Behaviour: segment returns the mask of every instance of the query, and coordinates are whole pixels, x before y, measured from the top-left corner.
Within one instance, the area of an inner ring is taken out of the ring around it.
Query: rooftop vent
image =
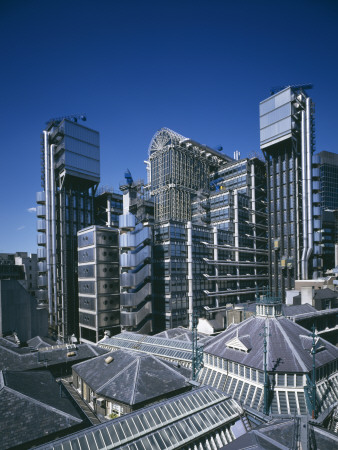
[[[114,359],[112,356],[108,356],[110,357],[105,358],[105,362],[106,364],[110,364]]]

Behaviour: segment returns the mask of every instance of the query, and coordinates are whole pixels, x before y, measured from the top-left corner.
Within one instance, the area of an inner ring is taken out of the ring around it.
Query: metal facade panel
[[[99,295],[97,300],[98,302],[98,309],[102,311],[106,310],[110,310],[119,309],[120,303],[120,298],[119,294],[114,294],[116,295]]]
[[[80,312],[79,315],[79,321],[80,325],[90,326],[92,327],[96,327],[96,317],[95,315],[90,313],[86,313]]]
[[[96,236],[96,245],[114,246],[118,246],[118,231],[110,232],[112,231],[97,231]]]
[[[115,264],[108,264],[100,263],[98,264],[97,265],[97,277],[104,278],[119,278],[119,267],[117,263]]]
[[[98,293],[101,294],[115,294],[119,293],[119,280],[116,280],[110,279],[108,280],[99,280],[98,283]]]
[[[93,311],[96,311],[96,299],[92,297],[89,297],[79,296],[79,308],[82,309]]]
[[[93,281],[83,281],[79,280],[78,285],[78,290],[80,294],[95,294],[95,282]]]
[[[118,258],[119,252],[117,248],[108,248],[110,249],[104,248],[97,248],[97,261],[102,261],[113,262],[118,261]]]
[[[78,259],[79,263],[90,262],[94,261],[94,256],[95,256],[94,252],[94,248],[85,248],[87,249],[79,250],[78,255]]]
[[[85,265],[79,265],[78,268],[78,275],[79,279],[82,278],[93,278],[95,275],[95,268],[94,264],[89,264]]]
[[[110,326],[115,325],[119,325],[120,319],[120,312],[118,311],[111,311],[109,312],[103,312],[98,314],[98,325],[99,327],[103,327],[108,325]]]
[[[92,230],[85,233],[82,233],[78,235],[78,247],[84,247],[89,246],[94,244],[94,233]]]
[[[93,145],[100,146],[99,137],[99,133],[96,131],[70,121],[65,120],[62,125],[63,128],[66,135],[73,137],[80,140],[85,141]]]

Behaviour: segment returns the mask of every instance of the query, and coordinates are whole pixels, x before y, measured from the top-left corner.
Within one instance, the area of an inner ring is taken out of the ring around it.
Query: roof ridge
[[[287,342],[292,352],[296,357],[299,362],[300,365],[304,371],[305,372],[309,371],[308,370],[308,369],[305,365],[299,354],[293,345],[288,336],[285,332],[283,328],[280,324],[280,322],[281,321],[277,320],[275,321],[277,326],[280,330],[284,338]]]
[[[135,360],[134,360],[130,363],[120,371],[118,373],[103,384],[97,388],[97,392],[98,391],[102,389],[108,385],[109,383],[113,381],[122,374],[128,369],[135,363]]]
[[[172,367],[164,362],[165,361],[158,358],[157,358],[152,355],[155,360],[159,362],[159,363],[163,365],[171,371],[183,378],[187,379],[187,377],[182,374],[178,371],[173,368],[175,367]]]
[[[44,408],[52,411],[64,416],[68,418],[71,418],[76,421],[80,423],[83,420],[77,418],[74,416],[52,406],[35,399],[35,398],[29,396],[7,386],[5,386],[5,389],[11,392],[19,397],[23,397],[24,399],[28,399],[34,403],[39,405]]]
[[[135,403],[136,391],[136,384],[138,377],[138,376],[140,369],[140,364],[141,358],[138,358],[136,363],[137,365],[135,372],[135,375],[133,387],[131,398],[131,400],[132,400],[130,404],[134,404]]]

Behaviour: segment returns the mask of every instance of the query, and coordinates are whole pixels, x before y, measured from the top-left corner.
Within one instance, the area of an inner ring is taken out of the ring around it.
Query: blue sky
[[[272,86],[313,83],[312,97],[316,105],[316,131],[317,151],[324,150],[338,152],[337,136],[338,118],[338,2],[334,0],[307,1],[223,0],[142,0],[58,0],[0,0],[0,36],[1,58],[0,85],[1,160],[0,189],[1,194],[0,252],[36,251],[36,214],[28,210],[35,207],[35,193],[40,190],[40,133],[49,118],[85,112],[88,118],[87,125],[99,131],[101,138],[101,182],[117,189],[127,166],[135,179],[145,177],[144,162],[152,135],[163,125],[209,146],[223,145],[225,153],[233,155],[234,150],[240,150],[242,158],[259,149],[258,103],[268,96]]]

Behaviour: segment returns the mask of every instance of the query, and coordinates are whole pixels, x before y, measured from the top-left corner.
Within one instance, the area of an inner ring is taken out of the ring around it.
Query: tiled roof
[[[86,344],[78,344],[74,350],[64,345],[50,347],[44,350],[33,351],[27,347],[22,348],[5,346],[0,343],[0,370],[7,370],[22,371],[51,366],[67,362],[87,359],[106,353],[104,349]],[[75,356],[66,356],[71,351],[75,351]]]
[[[0,449],[6,449],[15,446],[22,446],[26,443],[80,424],[82,420],[74,407],[67,397],[60,396],[59,385],[55,382],[50,373],[37,371],[38,372],[0,372],[0,377],[2,381],[0,384],[0,428],[1,432],[0,445]]]
[[[263,339],[264,326],[267,326],[267,367],[268,371],[282,372],[309,372],[312,368],[312,356],[309,350],[304,348],[302,336],[310,336],[311,333],[299,325],[284,317],[265,319],[267,318],[253,316],[239,324],[235,324],[216,337],[214,337],[204,346],[204,352],[257,369],[263,370]],[[316,355],[316,367],[319,367],[338,358],[338,348],[326,341],[319,339],[324,348]],[[227,347],[227,343],[237,336],[240,339],[247,335],[251,336],[251,340],[252,348],[247,353]]]
[[[120,350],[84,362],[73,366],[73,369],[95,393],[121,402],[130,405],[134,405],[170,393],[188,386],[188,380],[190,376],[190,370],[182,367],[177,367],[172,363],[160,359],[154,356],[128,350]],[[110,357],[114,359],[107,364],[106,360]]]

